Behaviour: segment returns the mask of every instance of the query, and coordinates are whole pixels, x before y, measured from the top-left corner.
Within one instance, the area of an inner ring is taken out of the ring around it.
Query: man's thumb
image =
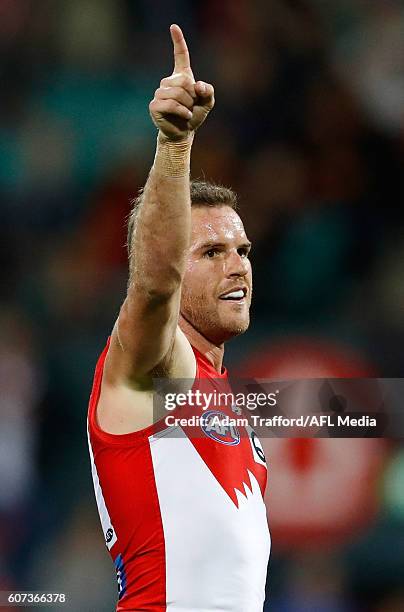
[[[208,83],[201,81],[195,82],[195,91],[201,100],[201,105],[210,110],[214,104],[214,89],[212,85]]]

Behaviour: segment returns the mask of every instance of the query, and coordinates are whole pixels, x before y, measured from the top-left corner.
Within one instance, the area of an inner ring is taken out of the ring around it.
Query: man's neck
[[[181,329],[186,336],[192,346],[205,356],[210,362],[218,373],[222,373],[222,365],[224,353],[224,343],[218,346],[214,344],[207,339],[198,331],[180,314],[179,325]]]

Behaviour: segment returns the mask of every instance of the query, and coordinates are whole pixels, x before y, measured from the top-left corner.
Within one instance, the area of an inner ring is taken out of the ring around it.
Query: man
[[[252,286],[249,243],[235,207],[235,196],[231,190],[202,183],[189,183],[191,145],[194,135],[214,105],[213,86],[194,79],[185,40],[178,25],[171,26],[175,63],[173,75],[162,80],[150,105],[151,116],[158,129],[157,150],[152,169],[129,223],[130,273],[127,295],[106,347],[97,364],[89,410],[89,444],[96,497],[106,543],[116,567],[119,586],[118,611],[136,610],[196,612],[221,611],[258,612],[263,606],[267,563],[270,545],[263,495],[266,481],[265,459],[254,434],[233,427],[230,439],[207,427],[166,426],[165,419],[153,423],[153,377],[189,380],[192,388],[225,389],[227,374],[222,365],[224,342],[248,329]],[[209,414],[229,414],[223,409]]]

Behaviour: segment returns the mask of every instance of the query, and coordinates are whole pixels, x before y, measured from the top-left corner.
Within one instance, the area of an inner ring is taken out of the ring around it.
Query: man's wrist
[[[191,150],[194,136],[194,132],[190,131],[187,136],[178,140],[173,140],[166,137],[163,133],[159,131],[157,139],[157,145],[156,154],[154,162],[154,168],[163,176],[169,178],[180,178],[185,176],[189,176],[190,170],[190,162]]]
[[[188,143],[192,144],[195,132],[194,130],[190,130],[184,135],[180,137],[175,138],[166,136],[161,130],[158,130],[158,134],[157,138],[158,142],[163,144],[170,143],[174,144],[183,143]]]

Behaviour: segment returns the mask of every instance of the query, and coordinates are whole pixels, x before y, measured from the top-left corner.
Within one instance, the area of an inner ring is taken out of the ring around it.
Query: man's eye
[[[238,254],[242,257],[248,257],[249,255],[249,249],[248,249],[244,247],[238,249]]]
[[[218,250],[216,249],[210,249],[205,253],[205,257],[209,258],[213,258],[218,254]]]

